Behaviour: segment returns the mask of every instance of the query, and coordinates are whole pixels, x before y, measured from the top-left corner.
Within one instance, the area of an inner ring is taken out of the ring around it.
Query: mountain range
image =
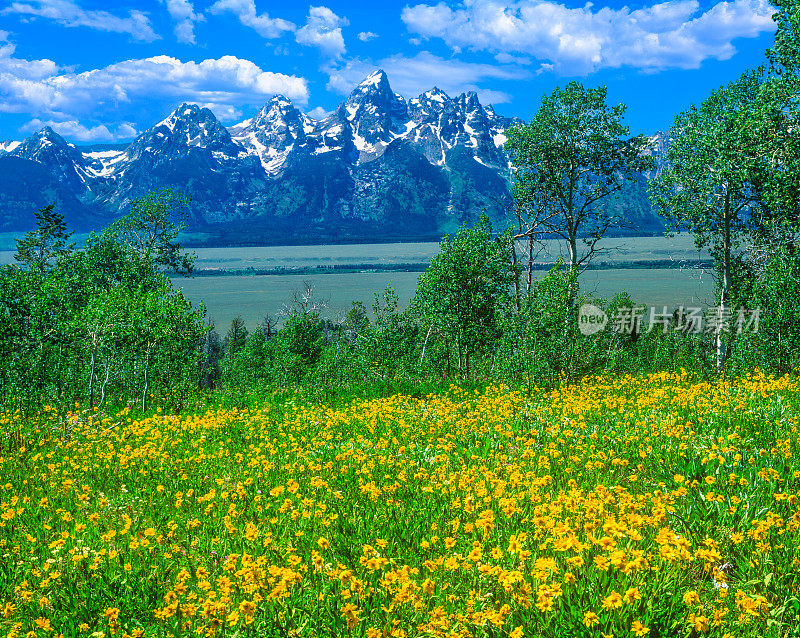
[[[53,201],[76,230],[99,229],[126,212],[129,202],[151,190],[167,186],[190,195],[190,230],[194,242],[212,244],[260,244],[336,241],[435,239],[466,221],[474,221],[483,209],[503,227],[507,222],[504,203],[509,197],[509,161],[503,150],[506,130],[522,120],[497,114],[491,106],[483,106],[474,91],[452,98],[436,87],[409,101],[392,91],[386,73],[378,70],[363,80],[334,112],[322,119],[313,119],[296,108],[292,101],[278,94],[250,118],[227,129],[209,109],[185,103],[127,145],[112,144],[75,147],[47,126],[21,142],[0,142],[0,232],[21,232],[33,226],[33,211]],[[661,226],[646,202],[644,176],[615,202],[639,235],[660,232]],[[654,138],[653,153],[661,153],[661,144]]]

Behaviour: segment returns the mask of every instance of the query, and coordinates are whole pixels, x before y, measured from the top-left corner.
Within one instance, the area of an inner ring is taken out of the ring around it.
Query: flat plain
[[[360,301],[371,309],[375,293],[383,291],[388,286],[393,286],[403,308],[410,303],[420,272],[358,272],[349,273],[302,275],[253,275],[206,277],[174,280],[175,285],[183,290],[186,297],[196,303],[202,300],[206,305],[208,316],[220,328],[226,327],[235,316],[241,314],[249,328],[254,327],[268,315],[280,321],[282,312],[295,291],[300,291],[307,280],[314,285],[314,299],[325,304],[323,315],[333,320],[341,319],[354,301]],[[617,292],[626,290],[635,301],[658,307],[697,306],[707,307],[713,304],[714,283],[709,269],[611,269],[586,271],[581,277],[582,290],[602,298],[610,298]],[[534,276],[541,277],[546,271],[535,271]]]
[[[420,271],[382,270],[404,264],[425,265],[439,252],[436,242],[412,243],[229,248],[197,248],[197,267],[200,271],[219,270],[232,273],[186,279],[177,278],[173,281],[191,301],[205,303],[209,317],[219,327],[227,326],[235,316],[241,314],[250,329],[268,316],[280,319],[294,292],[303,289],[305,282],[311,282],[315,290],[314,298],[325,305],[324,315],[333,320],[341,319],[355,300],[371,308],[375,295],[392,286],[404,308],[413,296]],[[708,306],[713,304],[714,286],[711,269],[696,266],[708,256],[697,250],[690,235],[671,237],[651,237],[608,239],[608,250],[599,256],[595,264],[603,268],[585,271],[580,278],[583,292],[609,299],[617,292],[625,290],[638,302],[655,306]],[[538,279],[564,250],[557,241],[545,242],[535,261],[540,269],[533,273]],[[292,270],[336,268],[363,268],[349,272],[291,274]],[[286,268],[285,274],[244,274],[248,267],[257,271]],[[652,268],[642,266],[660,263],[671,267]]]
[[[371,308],[375,295],[389,286],[394,287],[403,308],[411,301],[421,269],[438,253],[439,245],[435,242],[300,246],[196,248],[196,267],[200,276],[191,278],[175,277],[173,281],[193,303],[205,302],[208,318],[223,330],[235,316],[241,314],[249,328],[256,326],[268,315],[280,321],[294,293],[310,281],[315,287],[314,299],[326,305],[323,315],[333,320],[341,319],[355,300]],[[601,268],[585,271],[581,277],[581,290],[602,298],[610,298],[617,292],[626,291],[638,302],[659,307],[708,306],[713,304],[714,285],[711,268],[698,266],[698,262],[708,260],[708,255],[696,249],[691,235],[680,235],[675,237],[610,238],[605,243],[606,249],[594,262]],[[559,242],[547,241],[537,255],[535,277],[539,278],[564,250]],[[12,263],[14,250],[0,251],[0,264]],[[281,270],[282,274],[248,274],[248,269],[258,272]],[[519,245],[521,260],[527,246]],[[410,271],[402,271],[403,265],[409,265]]]

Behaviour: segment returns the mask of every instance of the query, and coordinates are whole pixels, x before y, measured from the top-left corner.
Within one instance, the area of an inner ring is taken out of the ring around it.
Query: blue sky
[[[633,133],[651,133],[669,126],[675,114],[747,69],[760,65],[774,37],[773,8],[764,0],[697,1],[691,0],[627,4],[605,0],[582,4],[557,0],[327,1],[309,5],[301,1],[247,0],[0,0],[0,139],[21,139],[47,124],[75,143],[126,141],[156,123],[184,100],[208,106],[226,126],[249,117],[276,92],[291,98],[300,109],[318,117],[334,109],[363,77],[376,68],[384,68],[395,91],[410,98],[435,85],[453,95],[471,89],[501,114],[532,118],[543,93],[576,78],[588,85],[608,85],[609,101],[628,104],[627,122]]]

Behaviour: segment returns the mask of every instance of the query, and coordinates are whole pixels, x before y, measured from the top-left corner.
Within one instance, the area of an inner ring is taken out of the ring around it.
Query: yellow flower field
[[[16,436],[18,415],[4,415],[0,458],[0,636],[429,636],[520,637],[527,636],[787,636],[799,627],[800,465],[800,387],[794,378],[751,377],[710,383],[679,375],[588,379],[574,386],[532,396],[497,386],[478,393],[454,387],[439,395],[354,401],[341,410],[312,404],[265,402],[261,410],[213,410],[193,416],[160,414],[139,421],[126,414],[42,412],[37,431]]]

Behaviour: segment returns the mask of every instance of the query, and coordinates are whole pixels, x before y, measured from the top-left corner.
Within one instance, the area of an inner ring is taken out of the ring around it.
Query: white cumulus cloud
[[[8,34],[0,32],[0,112],[27,113],[35,120],[56,122],[62,128],[72,125],[75,139],[99,139],[105,135],[127,137],[130,131],[118,127],[117,122],[129,122],[140,130],[149,127],[180,102],[189,101],[210,106],[221,119],[231,120],[239,115],[243,107],[259,107],[274,94],[281,93],[301,104],[307,103],[309,95],[307,81],[302,77],[266,71],[251,61],[230,56],[196,62],[165,56],[126,60],[100,68],[79,72],[69,69],[60,69],[50,60],[26,60],[13,57],[14,47],[8,40]],[[93,127],[85,126],[86,121],[95,122]]]
[[[439,38],[454,50],[468,49],[498,54],[529,56],[553,66],[556,71],[565,74],[586,74],[602,68],[630,67],[648,70],[697,68],[707,59],[727,60],[736,52],[732,40],[743,37],[753,37],[776,29],[771,17],[774,11],[767,0],[725,0],[702,11],[698,0],[671,0],[638,9],[594,7],[591,2],[580,8],[572,8],[551,0],[466,0],[455,9],[441,2],[435,5],[421,4],[404,7],[401,17],[410,32],[424,38]]]
[[[23,111],[29,109],[44,112],[91,112],[97,108],[123,107],[139,100],[154,100],[160,98],[171,98],[231,105],[248,103],[279,92],[303,104],[309,98],[306,80],[300,77],[265,71],[251,61],[229,56],[197,62],[185,62],[169,56],[156,56],[150,58],[129,60],[81,73],[67,73],[37,78],[38,90],[13,92],[0,81],[0,88],[7,110]],[[29,82],[26,78],[12,78]]]
[[[369,31],[361,32],[357,34],[358,39],[363,42],[367,42],[371,40],[375,39],[379,37],[376,33]]]
[[[252,28],[260,35],[267,39],[279,38],[286,31],[293,31],[297,28],[294,23],[278,18],[270,18],[267,13],[258,14],[255,5],[255,0],[217,0],[209,9],[209,13],[218,14],[229,12],[237,16],[242,25]]]
[[[307,115],[313,119],[320,120],[324,119],[329,116],[332,112],[327,110],[320,106],[318,106],[313,109],[307,112]]]
[[[161,0],[166,6],[168,12],[175,22],[174,32],[178,41],[183,43],[194,44],[195,42],[194,26],[196,22],[204,20],[202,14],[195,13],[194,8],[189,0]]]
[[[349,21],[345,18],[337,15],[327,7],[321,6],[317,7],[311,6],[306,24],[296,31],[296,41],[301,45],[317,47],[328,57],[338,59],[345,53],[345,44],[341,28],[349,25]]]
[[[160,39],[151,26],[149,18],[144,12],[136,10],[129,10],[126,17],[121,17],[107,11],[84,9],[72,0],[26,0],[24,1],[12,1],[9,6],[2,10],[1,14],[14,14],[38,17],[53,20],[67,27],[84,27],[104,31],[130,34],[134,39],[148,42]]]
[[[28,60],[13,57],[16,49],[15,45],[10,41],[10,33],[0,30],[0,87],[4,81],[33,82],[56,74],[59,66],[53,61],[48,59]],[[0,111],[2,111],[2,104],[0,104]]]
[[[86,126],[75,120],[58,121],[54,120],[42,120],[35,118],[20,128],[21,132],[35,132],[48,125],[57,133],[70,141],[89,142],[104,142],[133,138],[139,133],[131,123],[125,122],[111,127],[104,125]]]

